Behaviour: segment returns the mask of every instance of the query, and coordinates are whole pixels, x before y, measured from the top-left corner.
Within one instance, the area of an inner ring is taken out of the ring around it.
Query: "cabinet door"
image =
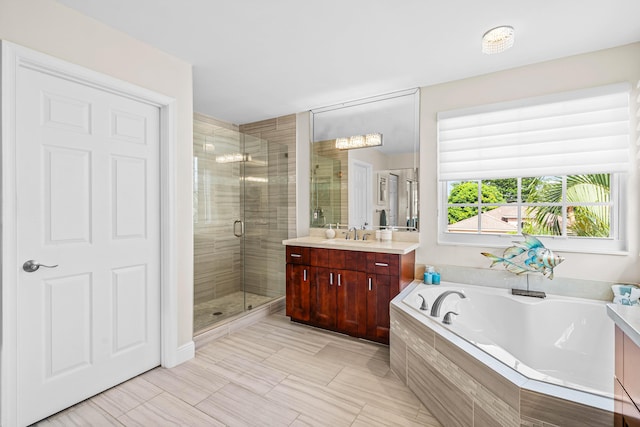
[[[640,412],[634,404],[626,393],[623,393],[623,401],[622,406],[623,410],[622,417],[622,427],[640,427]]]
[[[354,336],[363,336],[366,331],[366,297],[363,284],[365,277],[365,273],[349,270],[337,270],[337,327],[339,331]]]
[[[309,266],[305,265],[291,264],[287,264],[286,291],[286,314],[295,320],[306,321],[310,321],[310,281]]]
[[[389,343],[390,318],[389,307],[391,299],[390,287],[390,283],[393,278],[392,276],[383,275],[367,274],[367,286],[366,294],[367,308],[366,337],[372,340],[385,343]]]
[[[622,384],[629,396],[637,405],[640,404],[640,376],[637,371],[640,360],[640,348],[625,334],[623,334],[623,377]]]
[[[321,267],[312,267],[312,296],[312,321],[319,326],[330,329],[335,329],[336,325],[336,296],[337,274],[327,268]]]

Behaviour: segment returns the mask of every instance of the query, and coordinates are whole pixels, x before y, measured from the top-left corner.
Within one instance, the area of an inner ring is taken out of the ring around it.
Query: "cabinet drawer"
[[[366,253],[366,271],[369,273],[378,275],[399,276],[399,255],[395,254],[379,253]]]
[[[310,265],[320,267],[330,267],[329,259],[329,255],[330,249],[312,248],[310,250]]]
[[[290,246],[286,246],[286,262],[292,264],[304,264],[308,265],[310,261],[310,253],[309,248],[305,247]]]
[[[329,251],[329,267],[337,269],[345,269],[355,271],[365,271],[365,253],[363,252],[346,250],[333,249]]]

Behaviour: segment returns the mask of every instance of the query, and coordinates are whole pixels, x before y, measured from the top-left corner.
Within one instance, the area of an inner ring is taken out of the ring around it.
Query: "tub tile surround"
[[[527,279],[525,275],[517,276],[499,267],[491,269],[487,268],[478,268],[448,265],[434,265],[435,269],[442,275],[440,280],[464,284],[510,289],[527,289]],[[531,274],[529,278],[529,289],[556,295],[599,300],[604,301],[612,301],[613,297],[611,286],[620,283],[559,277],[550,280],[539,274]],[[422,281],[425,265],[416,263],[416,280]]]
[[[491,370],[480,361],[473,359],[454,344],[449,342],[392,303],[391,308],[391,341],[390,362],[391,370],[407,384],[443,425],[452,426],[480,426],[484,425],[521,426],[598,426],[613,425],[613,413],[601,409],[540,393],[534,390],[522,388],[526,380],[517,376],[506,378]],[[398,301],[410,291],[410,286],[394,300]]]

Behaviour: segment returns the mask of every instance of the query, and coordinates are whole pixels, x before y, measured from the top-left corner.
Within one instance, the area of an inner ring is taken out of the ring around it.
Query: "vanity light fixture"
[[[486,31],[482,37],[482,52],[486,54],[493,54],[500,53],[512,47],[514,43],[514,28],[510,26],[499,26]]]
[[[230,153],[232,154],[227,154],[216,156],[215,161],[218,163],[230,163],[243,162],[247,162],[252,160],[250,155],[246,153]]]
[[[357,135],[349,137],[345,137],[337,138],[335,144],[336,149],[342,149],[340,150],[380,146],[382,145],[382,134],[378,133],[370,133],[372,134],[361,135]]]

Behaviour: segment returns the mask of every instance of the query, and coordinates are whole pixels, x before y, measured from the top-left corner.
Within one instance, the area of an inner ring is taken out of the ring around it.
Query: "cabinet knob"
[[[341,274],[338,274],[338,286],[341,286]]]
[[[372,279],[370,276],[368,279],[368,290],[371,291],[372,289]]]
[[[330,273],[330,277],[329,284],[332,285],[333,285],[333,273]]]
[[[306,283],[307,279],[307,271],[305,268],[303,271],[303,279]]]

